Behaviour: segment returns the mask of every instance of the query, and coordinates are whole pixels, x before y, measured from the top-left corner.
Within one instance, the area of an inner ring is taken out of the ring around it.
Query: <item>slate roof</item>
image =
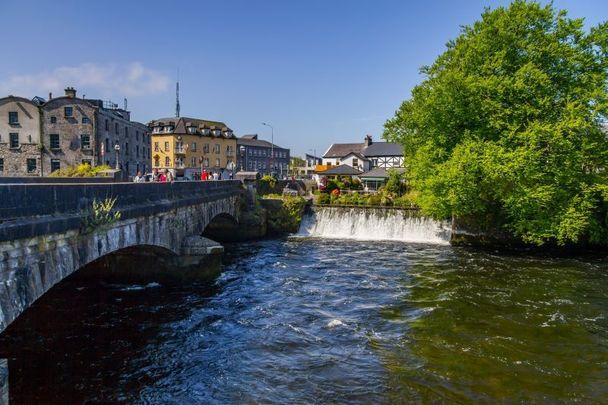
[[[218,129],[222,131],[222,137],[224,131],[231,131],[231,129],[223,122],[201,119],[186,117],[170,117],[166,118],[162,118],[151,121],[148,124],[149,127],[157,126],[158,123],[163,123],[164,125],[168,125],[173,122],[175,126],[172,134],[176,134],[193,135],[188,131],[187,127],[191,126],[197,128],[197,134],[201,135],[200,128],[213,130]],[[231,138],[235,138],[234,133]]]
[[[347,155],[352,152],[360,153],[364,147],[364,143],[347,143],[343,144],[332,144],[328,150],[327,150],[323,156],[323,158],[341,158]]]
[[[364,179],[379,178],[387,179],[389,176],[388,177],[388,172],[385,168],[377,167],[365,173],[364,173],[359,176],[362,180]],[[391,170],[397,170],[400,174],[405,172],[405,168],[396,168]]]
[[[392,156],[403,156],[403,146],[399,144],[395,143],[383,142],[373,142],[372,144],[362,150],[363,155],[367,157]]]
[[[286,150],[286,148],[283,148],[275,144],[274,145],[270,142],[263,140],[257,139],[257,134],[255,135],[245,135],[237,139],[237,145],[253,146],[269,148],[273,147],[276,149],[281,149]]]
[[[366,147],[364,142],[362,143],[346,143],[332,144],[322,157],[325,158],[343,158],[347,156],[351,153],[355,153],[359,154],[361,158],[365,158],[387,156],[403,156],[403,148],[400,144],[385,142],[373,142],[368,146]]]
[[[322,172],[317,173],[323,175],[360,175],[361,173],[360,171],[348,165],[339,165],[341,166],[336,166]]]

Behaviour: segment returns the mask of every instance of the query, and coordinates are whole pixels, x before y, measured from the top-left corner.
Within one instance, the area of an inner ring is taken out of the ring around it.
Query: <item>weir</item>
[[[449,244],[451,237],[451,224],[447,221],[437,221],[420,215],[418,210],[410,209],[388,208],[377,207],[371,208],[367,207],[313,206],[303,218],[298,235],[306,237],[314,237],[363,240],[386,240],[416,243]]]

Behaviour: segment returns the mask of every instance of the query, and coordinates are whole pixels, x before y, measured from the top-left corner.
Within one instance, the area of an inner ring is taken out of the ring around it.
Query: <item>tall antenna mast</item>
[[[176,117],[180,118],[180,111],[179,92],[179,67],[177,73],[176,92]]]

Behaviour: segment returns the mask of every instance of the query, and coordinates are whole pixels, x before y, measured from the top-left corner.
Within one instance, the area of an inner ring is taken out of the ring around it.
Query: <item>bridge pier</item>
[[[6,359],[0,359],[0,405],[9,405],[9,389],[8,368],[8,363]]]

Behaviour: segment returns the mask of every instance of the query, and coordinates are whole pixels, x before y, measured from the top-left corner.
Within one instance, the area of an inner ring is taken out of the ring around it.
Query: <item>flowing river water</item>
[[[421,402],[550,402],[561,401],[604,402],[608,396],[608,259],[595,257],[561,258],[499,254],[435,244],[307,238],[300,237],[226,246],[225,270],[212,284],[169,286],[153,283],[138,285],[68,278],[39,300],[0,336],[0,358],[9,358],[12,403],[301,403],[355,402],[368,403]]]

